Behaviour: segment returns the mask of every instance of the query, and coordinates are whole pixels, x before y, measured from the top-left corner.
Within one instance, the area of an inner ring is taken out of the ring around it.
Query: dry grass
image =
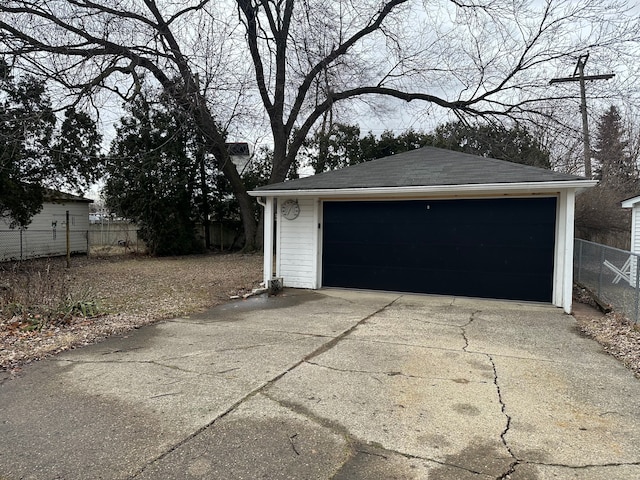
[[[64,259],[59,258],[0,265],[0,369],[14,371],[22,365],[58,352],[95,342],[110,335],[116,334],[161,320],[195,313],[229,300],[230,296],[249,292],[260,283],[262,275],[262,257],[258,255],[227,254],[164,258],[118,255],[72,258],[72,268],[66,270]]]

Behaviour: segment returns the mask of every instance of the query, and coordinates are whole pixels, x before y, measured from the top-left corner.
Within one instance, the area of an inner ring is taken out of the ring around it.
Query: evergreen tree
[[[334,123],[325,134],[318,132],[305,143],[306,151],[304,158],[313,168],[315,173],[341,168],[430,145],[433,139],[430,135],[410,129],[396,136],[392,131],[385,130],[378,139],[370,132],[364,137],[360,138],[360,128],[357,126],[339,123]]]
[[[526,128],[520,125],[509,128],[503,125],[484,123],[471,125],[460,122],[450,122],[435,128],[433,146],[511,162],[543,168],[550,169],[550,153],[543,148],[538,140],[534,138]]]
[[[201,172],[196,158],[198,147],[191,124],[169,107],[161,104],[151,104],[140,95],[128,108],[128,116],[122,118],[110,150],[110,156],[106,164],[107,179],[103,193],[108,207],[114,212],[137,223],[140,228],[139,233],[152,255],[175,255],[195,253],[203,249],[196,235],[196,223],[199,219],[196,197],[201,194],[199,178]],[[209,178],[204,183],[211,183]]]
[[[417,132],[413,129],[409,129],[397,135],[389,130],[385,130],[377,140],[370,131],[360,142],[362,154],[361,152],[362,161],[368,161],[412,150],[433,144],[433,137],[423,132]]]
[[[427,146],[431,146],[544,168],[550,169],[550,155],[525,127],[517,125],[511,128],[500,125],[486,124],[468,125],[461,122],[452,122],[440,126],[431,134],[410,129],[397,135],[387,129],[378,138],[370,132],[360,139],[360,127],[337,123],[331,126],[326,135],[317,133],[306,143],[307,151],[306,157],[316,173],[341,168],[363,162],[396,154]]]
[[[635,194],[638,187],[638,171],[635,159],[630,155],[629,144],[619,111],[615,106],[611,106],[599,119],[597,124],[596,143],[593,153],[599,165],[596,169],[596,178],[601,181],[602,186],[611,188],[625,194]]]
[[[31,76],[16,78],[7,62],[0,58],[0,218],[7,218],[11,227],[26,227],[42,208],[44,187],[67,188],[79,192],[101,176],[99,149],[101,138],[97,132],[95,123],[87,114],[71,109],[67,110],[60,128],[56,129],[57,119],[42,82]]]

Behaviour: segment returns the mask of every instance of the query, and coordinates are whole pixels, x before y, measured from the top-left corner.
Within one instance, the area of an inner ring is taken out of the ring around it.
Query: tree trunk
[[[239,174],[235,166],[231,161],[226,149],[222,157],[216,156],[216,158],[222,158],[226,157],[226,160],[218,161],[219,167],[229,181],[233,192],[239,204],[241,218],[245,235],[245,241],[243,251],[250,252],[256,250],[256,236],[257,228],[254,210],[255,201],[247,192],[246,187]]]
[[[205,248],[210,250],[211,246],[210,219],[209,191],[206,176],[205,161],[206,156],[202,144],[198,146],[197,155],[197,160],[199,164],[202,200],[201,207],[205,241]]]
[[[245,240],[243,251],[254,251],[257,227],[254,209],[255,201],[247,192],[245,185],[229,155],[224,136],[215,121],[204,100],[195,92],[195,102],[182,102],[182,105],[195,111],[196,123],[202,131],[207,151],[213,154],[221,171],[229,182],[233,193],[239,204],[241,218],[245,235]],[[190,96],[184,95],[190,100]]]

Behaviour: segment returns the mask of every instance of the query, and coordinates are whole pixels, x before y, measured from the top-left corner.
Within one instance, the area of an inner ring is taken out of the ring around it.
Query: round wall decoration
[[[281,209],[281,213],[284,218],[288,220],[294,220],[299,216],[300,212],[300,208],[297,200],[290,199],[285,201],[282,205]]]

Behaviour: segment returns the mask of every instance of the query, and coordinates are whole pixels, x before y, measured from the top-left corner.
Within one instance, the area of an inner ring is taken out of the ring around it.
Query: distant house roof
[[[250,154],[249,147],[248,143],[244,142],[238,142],[234,143],[227,143],[225,144],[228,150],[229,156],[249,156]]]
[[[333,171],[326,172],[303,178],[256,188],[254,195],[268,195],[277,192],[297,192],[310,190],[375,189],[448,186],[540,183],[579,182],[576,186],[592,186],[596,183],[581,177],[525,165],[448,150],[431,147],[425,147]]]
[[[54,202],[52,203],[61,202],[68,202],[72,201],[76,202],[93,203],[94,201],[90,199],[60,191],[48,188],[45,188],[44,197],[45,202]]]

